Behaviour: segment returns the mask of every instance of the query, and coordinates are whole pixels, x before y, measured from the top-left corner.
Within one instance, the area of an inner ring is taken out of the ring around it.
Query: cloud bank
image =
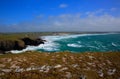
[[[42,17],[32,20],[34,21],[28,22],[23,22],[18,24],[4,25],[0,25],[1,26],[0,31],[1,32],[42,32],[46,31],[48,32],[65,31],[80,31],[78,32],[83,31],[120,31],[120,17],[116,17],[111,15],[104,12],[103,11],[105,10],[97,10],[99,11],[91,12],[87,12],[83,14],[79,13],[75,14],[63,14],[56,16],[50,16],[45,19],[46,18]]]

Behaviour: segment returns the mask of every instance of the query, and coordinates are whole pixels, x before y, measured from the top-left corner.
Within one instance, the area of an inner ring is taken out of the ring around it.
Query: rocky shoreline
[[[45,40],[43,40],[40,38],[34,38],[34,39],[27,37],[23,37],[25,38],[21,38],[16,40],[0,40],[0,54],[6,54],[6,51],[17,50],[21,50],[27,47],[27,45],[36,46],[40,44],[44,44]]]

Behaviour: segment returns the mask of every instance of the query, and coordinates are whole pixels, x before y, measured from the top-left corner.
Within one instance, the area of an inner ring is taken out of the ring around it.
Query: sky
[[[120,0],[0,0],[0,32],[63,32],[68,32],[75,31],[79,32],[84,31],[120,31]]]

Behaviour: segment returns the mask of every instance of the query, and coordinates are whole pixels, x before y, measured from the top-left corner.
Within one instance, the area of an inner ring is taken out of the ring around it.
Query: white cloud
[[[101,15],[105,14],[105,13],[104,9],[100,9],[98,10],[93,12],[89,12],[91,11],[84,13],[89,16],[93,16],[97,14],[98,15],[103,14]]]
[[[8,27],[5,27],[5,26],[2,28],[0,30],[5,31],[6,29],[6,28],[10,31],[120,31],[120,17],[116,17],[112,15],[106,13],[100,10],[94,12],[90,12],[87,14],[88,15],[79,13],[75,14],[63,14],[56,16],[49,16],[48,19],[45,20],[45,19],[42,21],[38,19],[36,23],[36,20],[28,23],[28,22],[21,23],[16,25],[12,25]],[[102,15],[97,15],[100,13]],[[83,17],[84,16],[86,17]]]
[[[112,8],[109,10],[114,11],[118,10],[116,9],[118,8]]]
[[[61,4],[60,3],[59,8],[65,8],[69,6],[66,4]]]
[[[87,16],[83,18],[82,15],[83,14],[64,14],[57,16],[51,16],[53,17],[49,19],[52,21],[47,22],[49,21],[45,22],[50,24],[48,25],[49,24],[44,24],[50,28],[53,28],[48,30],[53,31],[120,31],[120,17],[115,17],[106,13],[103,12],[104,13],[98,16],[99,13],[102,13],[100,10],[95,12],[89,12],[91,13],[87,14]],[[44,26],[43,30],[47,30],[46,26],[45,28]]]

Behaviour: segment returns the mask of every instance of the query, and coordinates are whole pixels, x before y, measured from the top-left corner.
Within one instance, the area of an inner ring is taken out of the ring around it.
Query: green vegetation
[[[35,38],[40,36],[53,34],[51,33],[47,32],[49,33],[43,33],[35,32],[31,32],[29,33],[1,33],[0,36],[0,40],[19,40],[17,39],[26,37]]]
[[[0,78],[3,79],[119,79],[120,77],[120,52],[99,53],[76,53],[64,52],[52,53],[46,52],[48,53],[43,52],[29,51],[27,52],[26,52],[18,54],[8,54],[0,55]],[[25,45],[23,41],[19,40],[22,38],[26,37],[35,38],[41,36],[47,35],[51,35],[55,34],[55,35],[60,34],[62,33],[40,33],[34,32],[36,33],[23,33],[3,34],[5,33],[0,34],[0,45],[3,50],[8,50],[17,46],[20,47],[22,47],[18,49],[24,48]],[[16,42],[17,40],[17,44],[16,46]],[[64,34],[63,32],[62,34]],[[2,41],[4,42],[1,42]]]
[[[61,34],[83,34],[83,33],[87,33],[87,32],[82,32],[80,33],[80,32],[25,32],[25,33],[24,32],[23,33],[0,33],[0,40],[8,40],[9,39],[9,40],[14,40],[14,39],[23,38],[23,37],[31,37],[31,38],[35,38],[40,36],[45,36],[45,35],[61,35]],[[88,32],[89,33],[89,32]],[[92,33],[92,32],[91,33]],[[95,33],[96,33],[96,32]]]
[[[27,51],[29,52],[26,52],[18,54],[10,54],[0,55],[0,77],[4,79],[119,79],[120,77],[120,56],[120,52],[99,53],[71,53],[67,52],[53,53],[46,53]]]
[[[51,33],[12,33],[8,34],[8,33],[3,34],[4,33],[0,34],[0,54],[4,54],[7,52],[5,51],[16,50],[21,50],[27,46],[25,45],[38,45],[42,43],[43,43],[45,42],[41,39],[39,37],[43,35],[49,34]]]

